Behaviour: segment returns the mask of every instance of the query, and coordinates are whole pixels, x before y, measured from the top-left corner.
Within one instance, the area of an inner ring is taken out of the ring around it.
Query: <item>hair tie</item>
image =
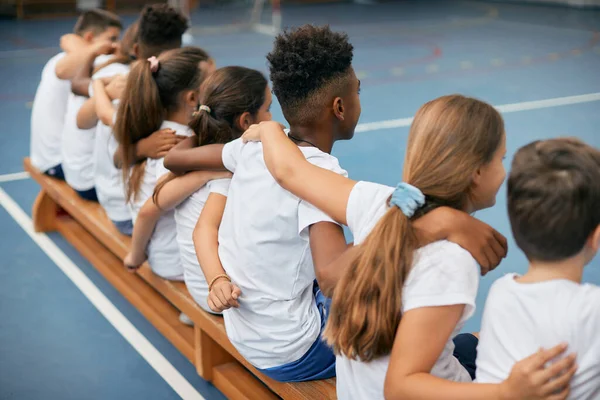
[[[151,57],[146,60],[150,63],[150,69],[152,73],[156,73],[158,71],[159,67],[159,60],[154,56]]]
[[[210,114],[211,112],[211,108],[205,105],[200,105],[198,110],[201,111],[205,111]]]
[[[390,205],[400,208],[405,215],[410,218],[414,215],[415,211],[425,204],[425,195],[417,188],[407,183],[402,182],[398,184],[391,196]]]

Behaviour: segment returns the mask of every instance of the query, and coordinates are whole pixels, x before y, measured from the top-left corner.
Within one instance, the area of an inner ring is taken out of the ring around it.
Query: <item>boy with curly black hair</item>
[[[324,267],[347,248],[342,228],[324,213],[281,188],[266,168],[260,143],[243,144],[240,139],[224,145],[208,145],[190,149],[191,142],[175,148],[165,157],[165,167],[181,173],[187,170],[225,168],[234,173],[225,210],[219,230],[219,257],[223,272],[211,286],[211,294],[219,293],[218,311],[227,310],[224,315],[228,336],[239,352],[260,371],[278,381],[302,381],[335,377],[335,357],[331,350],[321,339],[328,312],[329,302],[315,283],[316,276],[328,286],[336,280],[336,272]],[[346,34],[331,32],[330,27],[304,26],[278,35],[273,51],[268,55],[274,89],[291,128],[289,135],[298,145],[309,162],[347,177],[337,159],[329,154],[335,141],[352,138],[360,113],[359,82],[352,68],[353,49]],[[231,297],[241,288],[239,306]]]
[[[140,15],[138,37],[137,45],[135,51],[138,59],[145,59],[152,56],[156,56],[164,51],[181,47],[182,41],[182,36],[188,28],[188,21],[180,12],[166,4],[155,4],[146,6]]]

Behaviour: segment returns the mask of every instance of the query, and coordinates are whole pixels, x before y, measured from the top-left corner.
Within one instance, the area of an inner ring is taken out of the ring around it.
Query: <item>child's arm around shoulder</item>
[[[357,182],[335,172],[314,165],[307,160],[301,151],[287,136],[279,123],[271,121],[252,126],[243,136],[244,141],[262,141],[264,157],[268,169],[278,183],[285,189],[323,211],[340,224],[347,225],[346,218],[346,208],[350,194]]]
[[[165,157],[164,164],[167,169],[176,174],[181,174],[189,171],[200,170],[222,170],[226,169],[223,160],[223,153],[225,145],[221,144],[211,144],[198,147],[198,139],[196,135],[183,141],[173,148],[169,152]]]

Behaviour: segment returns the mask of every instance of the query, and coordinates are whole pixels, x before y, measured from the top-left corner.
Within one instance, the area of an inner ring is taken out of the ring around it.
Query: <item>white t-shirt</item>
[[[479,266],[470,253],[453,243],[446,241],[438,241],[416,250],[412,268],[404,285],[402,295],[402,312],[424,307],[466,304],[462,317],[454,329],[440,356],[431,370],[431,374],[444,379],[460,382],[471,382],[470,376],[466,370],[453,355],[454,345],[452,338],[459,333],[465,323],[474,313],[479,280]],[[389,362],[389,355],[367,363],[353,360],[337,355],[336,360],[337,388],[338,398],[342,400],[383,399],[384,383]],[[351,192],[347,207],[347,223],[354,236],[355,244],[363,242],[374,227],[389,208],[387,201],[395,188],[368,182],[358,182]]]
[[[333,222],[331,218],[279,186],[265,166],[261,143],[243,144],[240,138],[225,145],[222,156],[225,167],[233,173],[228,198],[219,232],[219,256],[226,272],[242,291],[239,308],[224,311],[224,316],[227,334],[232,343],[241,354],[256,367],[264,369],[283,365],[297,360],[305,354],[319,336],[321,323],[320,317],[313,294],[314,270],[307,232],[310,225],[323,221]],[[336,158],[313,147],[299,147],[308,161],[321,167],[346,176],[346,172],[340,167]]]
[[[114,164],[113,158],[118,146],[116,139],[110,126],[106,125],[100,120],[96,127],[95,139],[93,156],[94,168],[94,182],[99,202],[106,212],[109,218],[113,221],[125,221],[131,219],[131,214],[125,198],[125,192],[122,171],[116,168]],[[99,71],[94,76],[95,79],[105,76],[112,76],[120,74],[127,74],[130,67],[127,65],[117,63],[113,63]],[[112,106],[118,107],[119,101],[115,100]]]
[[[148,261],[153,271],[158,275],[166,279],[175,280],[184,280],[183,269],[180,258],[179,248],[177,242],[177,232],[173,209],[162,214],[157,223],[147,249]],[[135,220],[141,208],[148,199],[151,198],[158,180],[165,174],[169,172],[164,166],[163,159],[147,159],[145,170],[139,192],[134,201],[130,203],[132,216],[135,226]],[[159,129],[164,129],[169,128],[175,131],[177,135],[187,136],[191,136],[193,133],[189,127],[172,121],[164,121]]]
[[[71,91],[70,81],[58,79],[55,70],[57,63],[66,53],[59,53],[50,59],[43,69],[32,107],[31,122],[30,155],[32,164],[41,171],[46,171],[62,162],[61,147],[64,123],[69,95]]]
[[[499,383],[507,378],[514,364],[534,353],[541,347],[550,348],[564,342],[569,343],[568,353],[576,352],[578,369],[571,382],[569,399],[586,400],[600,400],[600,287],[589,284],[579,284],[566,280],[554,280],[545,282],[524,284],[515,281],[516,274],[511,273],[497,280],[491,287],[484,310],[478,348],[477,367],[477,382],[486,383]]]
[[[210,193],[217,193],[227,197],[230,181],[230,179],[220,179],[209,182],[176,207],[175,212],[175,218],[177,229],[177,240],[184,272],[185,283],[190,293],[197,303],[205,310],[209,312],[214,313],[209,307],[207,302],[208,292],[208,283],[198,262],[193,240],[193,232],[201,213]]]
[[[62,166],[66,181],[72,187],[77,190],[83,191],[88,190],[94,187],[94,160],[95,128],[82,130],[77,127],[77,114],[87,99],[87,97],[79,96],[72,93],[69,96],[63,131],[62,152]],[[114,56],[108,55],[104,55],[96,58],[94,64],[99,65],[107,61]],[[97,75],[100,75],[101,70]]]

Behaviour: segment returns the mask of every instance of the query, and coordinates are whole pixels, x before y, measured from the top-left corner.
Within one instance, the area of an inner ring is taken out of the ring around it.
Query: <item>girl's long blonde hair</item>
[[[411,218],[406,217],[398,207],[391,207],[360,246],[356,258],[345,272],[335,288],[329,317],[324,336],[336,353],[352,359],[367,361],[389,354],[401,319],[402,291],[413,262],[413,253],[420,246],[412,221],[434,208],[442,205],[460,209],[464,208],[468,199],[474,171],[491,161],[502,140],[504,133],[503,117],[492,106],[479,100],[458,95],[451,95],[438,98],[423,105],[417,113],[410,129],[404,165],[403,181],[420,189],[425,194],[426,204]]]

